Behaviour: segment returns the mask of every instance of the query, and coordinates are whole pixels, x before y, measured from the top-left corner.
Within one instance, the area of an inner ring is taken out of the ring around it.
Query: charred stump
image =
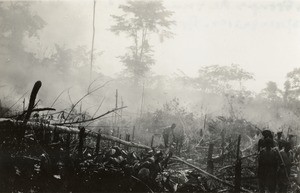
[[[237,149],[236,155],[235,172],[235,181],[234,183],[235,187],[235,191],[233,192],[238,193],[240,192],[241,182],[241,168],[242,170],[241,165],[240,152],[240,146],[241,136],[240,134],[238,138]]]
[[[95,150],[94,155],[98,155],[100,147],[100,142],[101,134],[98,134],[96,141],[96,146]]]
[[[214,167],[213,163],[213,159],[212,159],[214,144],[212,143],[209,144],[207,159],[207,172],[211,174],[213,174]]]
[[[85,136],[85,128],[83,127],[81,127],[79,133],[79,137],[78,152],[78,157],[80,160],[83,156],[83,147]]]

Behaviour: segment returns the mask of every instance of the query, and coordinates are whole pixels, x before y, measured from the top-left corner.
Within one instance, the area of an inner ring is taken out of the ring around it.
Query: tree
[[[0,30],[0,34],[1,46],[4,46],[9,49],[13,49],[14,53],[19,50],[23,51],[22,43],[25,36],[32,37],[38,37],[38,30],[42,29],[45,25],[45,22],[38,16],[33,14],[30,9],[30,3],[26,2],[2,2],[0,5],[0,23],[1,27]]]
[[[150,71],[151,66],[155,64],[155,60],[153,58],[153,52],[152,47],[150,43],[151,36],[154,34],[158,34],[161,42],[166,38],[171,38],[173,35],[170,29],[171,25],[175,23],[169,18],[174,14],[170,11],[166,10],[161,1],[156,0],[148,1],[139,0],[137,1],[128,1],[126,5],[122,5],[119,7],[124,13],[124,15],[118,16],[114,15],[112,16],[116,23],[109,29],[118,36],[122,32],[132,39],[132,45],[128,47],[128,50],[125,55],[119,57],[121,62],[125,65],[126,71],[129,75],[129,76],[134,78],[134,82],[136,83],[140,82],[141,78],[145,77]]]
[[[266,89],[265,87],[262,91],[263,96],[264,96],[269,99],[269,100],[273,102],[278,101],[282,99],[282,95],[283,93],[278,87],[276,83],[272,81],[269,81],[267,84]]]
[[[299,116],[300,114],[300,110],[299,112],[300,106],[300,102],[299,98],[300,94],[300,68],[296,68],[289,72],[287,73],[286,77],[287,79],[284,84],[283,100],[285,107],[289,109]]]
[[[238,91],[243,89],[243,82],[249,80],[253,79],[253,74],[248,72],[243,69],[238,65],[234,64],[233,64],[229,66],[212,65],[203,67],[199,70],[199,74],[198,78],[196,78],[195,82],[197,87],[203,90],[208,90],[214,92],[220,93],[224,93],[230,90],[235,89],[237,87],[239,87]]]
[[[237,64],[232,64],[229,66],[225,66],[215,65],[205,66],[199,69],[199,75],[194,81],[196,88],[200,89],[205,92],[216,94],[222,96],[224,101],[224,110],[227,109],[229,114],[232,119],[237,119],[243,117],[242,110],[245,106],[246,102],[250,99],[251,92],[247,90],[242,86],[245,81],[253,79],[253,74],[246,71]]]
[[[287,105],[288,101],[290,101],[290,90],[291,86],[290,81],[286,80],[288,81],[285,81],[284,85],[283,100],[285,105]]]
[[[271,105],[270,108],[275,108],[275,112],[277,113],[279,108],[285,107],[284,108],[289,111],[287,112],[292,112],[299,117],[300,113],[300,99],[299,101],[300,93],[300,68],[296,68],[289,72],[287,73],[286,78],[287,78],[285,82],[284,83],[284,88],[282,91],[278,88],[276,83],[271,81],[267,83],[267,87],[266,88],[262,90],[262,94],[267,98],[269,99]]]
[[[38,16],[32,13],[30,9],[31,4],[27,2],[21,2],[9,1],[7,2],[0,2],[0,7],[0,68],[1,76],[3,81],[10,83],[14,83],[20,87],[18,88],[23,88],[29,78],[31,78],[32,74],[31,70],[33,69],[38,62],[33,53],[30,53],[25,50],[24,39],[27,38],[38,37],[38,31],[42,29],[45,25],[45,22]]]
[[[54,53],[48,58],[43,58],[42,63],[45,67],[50,69],[63,77],[75,75],[73,74],[77,71],[80,70],[81,75],[87,75],[88,71],[83,72],[83,70],[79,68],[83,67],[88,68],[88,64],[90,59],[88,49],[84,46],[79,46],[75,48],[67,48],[64,46],[60,46],[62,45],[55,44],[55,53]],[[97,56],[100,54],[96,53],[94,54]]]
[[[287,80],[285,84],[286,90],[288,90],[290,96],[295,99],[298,99],[300,95],[300,68],[295,68],[294,70],[288,73],[287,74]]]

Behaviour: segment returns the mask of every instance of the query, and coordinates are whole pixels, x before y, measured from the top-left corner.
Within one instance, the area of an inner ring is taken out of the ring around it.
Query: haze
[[[187,1],[179,0],[166,0],[164,4],[166,8],[174,12],[174,18],[176,25],[172,29],[176,36],[161,43],[157,39],[153,39],[155,52],[156,63],[152,70],[155,74],[172,76],[180,70],[190,76],[197,76],[198,69],[202,66],[216,64],[223,65],[238,64],[247,71],[254,73],[256,80],[247,82],[248,90],[259,91],[264,88],[267,81],[276,81],[281,88],[287,72],[291,71],[298,66],[300,59],[299,51],[300,41],[300,2],[283,0],[277,1],[207,1],[191,0]],[[32,7],[33,11],[42,17],[47,23],[46,27],[41,30],[39,44],[30,43],[27,48],[36,52],[43,51],[39,54],[51,53],[51,48],[56,43],[63,44],[67,47],[73,48],[79,45],[91,46],[93,1],[38,1]],[[96,7],[96,23],[95,50],[104,52],[94,63],[94,67],[106,75],[114,76],[120,73],[124,67],[116,57],[123,54],[126,46],[130,45],[125,36],[116,36],[108,30],[113,21],[110,15],[120,15],[119,5],[125,2],[120,0],[109,1],[105,0],[97,0]]]

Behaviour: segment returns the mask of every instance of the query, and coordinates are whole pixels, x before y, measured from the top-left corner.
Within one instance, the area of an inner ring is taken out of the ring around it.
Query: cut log
[[[27,122],[27,125],[31,127],[32,128],[38,128],[43,127],[47,130],[54,130],[56,127],[56,131],[60,133],[63,133],[78,134],[80,129],[72,127],[60,126],[55,125],[31,122]],[[138,148],[143,149],[151,149],[151,147],[145,145],[132,142],[128,142],[117,137],[112,136],[103,134],[101,134],[101,138],[102,140],[106,140],[116,142],[126,146]],[[20,124],[18,123],[22,123],[21,121],[17,121],[13,119],[0,118],[0,130],[2,129],[6,129],[6,126],[9,124],[13,124],[17,126]],[[89,131],[87,135],[91,137],[97,138],[98,134],[98,133],[91,131]]]

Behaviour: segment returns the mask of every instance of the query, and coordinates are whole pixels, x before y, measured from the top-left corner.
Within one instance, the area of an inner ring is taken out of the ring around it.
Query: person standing
[[[281,151],[284,147],[286,141],[283,139],[282,138],[282,132],[277,132],[277,145],[279,150]]]
[[[284,148],[279,152],[280,156],[280,162],[278,170],[278,186],[279,190],[277,190],[281,193],[287,193],[289,184],[289,178],[291,170],[293,159],[292,153],[291,150],[291,145],[289,142],[285,142],[284,144]]]
[[[170,136],[171,137],[175,138],[174,137],[174,130],[176,126],[176,124],[174,123],[169,127],[164,128],[163,132],[163,136],[165,147],[165,148],[169,147]]]
[[[272,139],[268,137],[264,140],[264,148],[260,150],[258,158],[258,174],[259,192],[264,193],[266,188],[270,193],[275,193],[276,187],[276,176],[278,165],[278,157],[276,152],[273,148],[272,150],[273,144],[274,144]]]
[[[272,132],[269,130],[263,130],[262,133],[263,138],[259,139],[258,144],[258,152],[259,152],[266,147],[265,143],[265,139],[269,138],[270,140],[271,138],[271,147],[274,147],[274,144]]]

